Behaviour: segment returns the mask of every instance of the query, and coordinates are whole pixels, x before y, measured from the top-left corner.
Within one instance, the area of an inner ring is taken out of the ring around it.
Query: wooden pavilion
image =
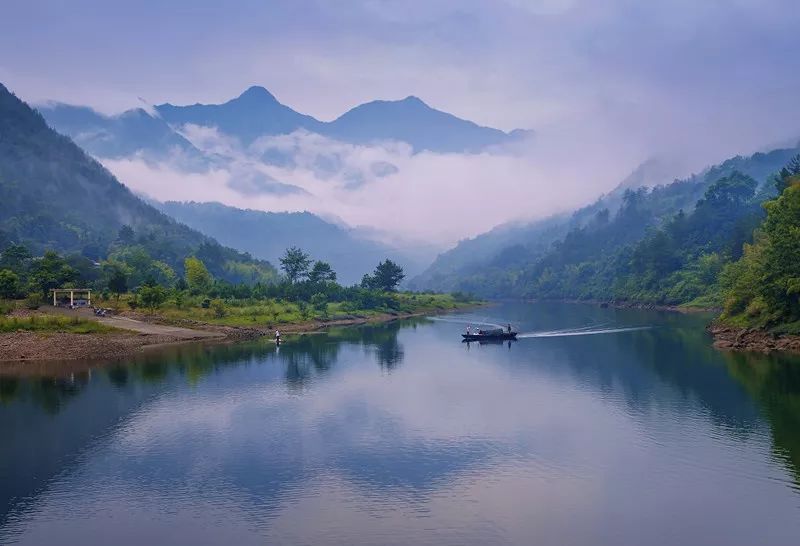
[[[51,291],[53,295],[53,306],[57,307],[59,303],[59,296],[64,296],[69,295],[69,303],[70,307],[74,307],[76,298],[81,302],[86,301],[86,305],[91,306],[91,289],[67,288],[60,289],[52,289]]]

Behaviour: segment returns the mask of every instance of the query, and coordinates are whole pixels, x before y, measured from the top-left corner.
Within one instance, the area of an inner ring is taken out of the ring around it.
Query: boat
[[[516,340],[518,333],[512,331],[501,329],[495,329],[493,330],[481,330],[476,333],[462,334],[463,341],[491,341],[512,340]]]

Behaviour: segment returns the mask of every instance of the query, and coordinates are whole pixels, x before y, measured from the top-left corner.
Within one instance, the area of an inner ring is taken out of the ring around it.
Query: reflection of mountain
[[[615,392],[615,398],[623,401],[631,413],[642,414],[659,401],[665,387],[675,392],[686,404],[695,399],[708,408],[715,420],[730,428],[744,430],[753,428],[758,420],[757,409],[748,393],[729,377],[720,353],[713,349],[704,328],[708,318],[702,315],[698,316],[619,309],[603,309],[598,306],[542,303],[536,305],[538,313],[534,319],[524,319],[526,305],[509,305],[498,311],[512,323],[528,331],[554,330],[554,325],[585,326],[591,324],[636,325],[655,324],[655,328],[617,335],[596,335],[544,338],[524,342],[535,342],[537,350],[551,356],[542,360],[542,365],[554,376],[567,374],[580,384],[589,386],[600,393]],[[512,352],[522,350],[524,346],[518,343],[512,347]],[[520,316],[513,314],[519,309]]]
[[[293,391],[300,390],[334,367],[343,348],[350,347],[350,351],[366,349],[373,352],[376,363],[382,367],[394,367],[402,360],[403,350],[396,340],[400,328],[412,324],[396,322],[386,327],[378,326],[342,329],[326,334],[300,336],[283,345],[278,354],[271,343],[251,343],[207,347],[196,345],[176,347],[161,353],[139,357],[132,362],[61,377],[22,378],[0,375],[0,429],[8,441],[0,442],[0,467],[15,471],[0,473],[0,527],[15,510],[25,509],[20,500],[35,496],[49,479],[73,465],[81,452],[117,428],[138,410],[147,410],[160,393],[167,393],[184,384],[197,385],[209,376],[255,363],[280,362],[284,371],[268,366],[267,382],[282,381]],[[158,464],[149,465],[145,459],[135,466],[142,479],[150,472],[160,472]],[[259,477],[249,474],[243,477],[241,487],[267,487],[266,483],[251,483]],[[285,477],[298,469],[287,452],[286,465],[281,474]],[[286,437],[276,437],[273,450],[292,449],[284,444]],[[263,480],[275,481],[274,467],[264,472]],[[273,485],[279,489],[284,485],[281,478]],[[264,465],[264,460],[254,461],[254,468]]]
[[[320,487],[387,502],[401,497],[424,503],[459,482],[495,478],[494,472],[517,468],[555,481],[572,472],[621,472],[622,482],[631,478],[619,455],[629,455],[647,471],[671,457],[701,457],[709,467],[716,463],[703,448],[725,449],[727,439],[760,440],[757,429],[764,429],[758,405],[763,403],[774,430],[777,453],[787,452],[796,466],[797,395],[797,376],[785,367],[750,368],[751,360],[733,365],[711,349],[700,318],[588,307],[539,304],[502,306],[485,311],[508,320],[526,331],[611,322],[627,325],[652,318],[660,327],[621,335],[526,339],[510,348],[489,346],[468,351],[457,340],[462,324],[405,321],[337,330],[289,339],[279,350],[269,342],[210,347],[183,347],[82,376],[72,383],[22,379],[0,381],[0,427],[13,442],[0,443],[0,468],[20,469],[14,476],[0,472],[1,525],[20,516],[35,518],[63,500],[65,492],[81,491],[76,512],[94,507],[110,489],[121,503],[155,490],[154,506],[196,507],[199,498],[261,524],[295,501],[320,494]],[[669,445],[670,432],[695,430],[705,441],[696,452],[680,453],[681,446]],[[618,445],[618,438],[645,440],[648,448],[631,453]],[[603,412],[599,417],[586,413],[586,408]]]
[[[764,355],[755,354],[727,353],[725,357],[730,374],[738,380],[761,406],[764,416],[770,424],[776,457],[787,464],[793,473],[795,482],[800,488],[800,357],[783,357],[779,359]]]

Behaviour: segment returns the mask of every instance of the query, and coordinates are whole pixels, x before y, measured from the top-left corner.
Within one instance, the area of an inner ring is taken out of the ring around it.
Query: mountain
[[[389,258],[403,266],[412,274],[419,269],[412,258],[383,244],[361,238],[353,231],[326,221],[311,213],[266,212],[234,208],[217,203],[166,202],[154,204],[163,212],[183,223],[213,237],[223,243],[246,251],[256,257],[276,263],[286,249],[292,246],[300,247],[315,259],[329,262],[337,273],[339,282],[348,285],[359,282],[364,273],[373,270],[379,261]]]
[[[202,256],[212,273],[218,277],[239,280],[236,269],[249,268],[274,277],[275,271],[268,263],[254,260],[250,256],[220,245],[211,238],[175,221],[138,198],[96,161],[88,156],[70,139],[57,133],[46,124],[42,116],[20,100],[0,84],[0,228],[0,242],[24,243],[36,252],[52,249],[62,252],[80,253],[92,259],[104,258],[114,249],[124,245],[135,246],[178,271],[182,271],[184,258],[191,255]]]
[[[289,134],[299,129],[319,133],[324,124],[310,116],[301,114],[282,104],[268,91],[264,87],[252,86],[238,97],[221,104],[197,104],[185,106],[177,106],[167,103],[156,106],[156,111],[167,123],[178,126],[189,124],[212,127],[216,127],[223,133],[239,138],[243,144],[248,145],[261,136]]]
[[[415,151],[429,150],[439,152],[479,152],[489,147],[510,143],[528,136],[530,132],[519,130],[509,133],[475,124],[452,115],[432,108],[417,97],[410,96],[400,101],[375,101],[358,106],[323,127],[322,133],[336,139],[359,144],[366,144],[383,141],[401,141],[411,144]]]
[[[77,144],[97,157],[117,159],[132,156],[144,151],[148,152],[148,159],[162,159],[173,156],[179,151],[185,160],[191,160],[204,167],[207,163],[202,153],[161,118],[150,114],[141,108],[133,109],[116,116],[106,116],[86,107],[52,103],[40,108],[50,126],[60,133],[70,136]]]
[[[588,227],[599,230],[602,223],[607,239],[594,242],[595,248],[612,253],[643,238],[649,229],[667,223],[680,211],[692,212],[696,204],[713,184],[736,173],[754,179],[761,191],[753,198],[763,200],[773,186],[768,182],[800,149],[799,145],[747,156],[736,156],[685,179],[652,187],[652,182],[663,178],[665,170],[657,164],[647,162],[635,170],[612,191],[592,204],[573,213],[524,224],[502,226],[472,239],[462,241],[454,248],[438,256],[428,269],[408,283],[414,288],[447,291],[456,290],[471,291],[482,296],[505,297],[526,293],[525,281],[521,275],[546,259],[561,263],[558,257],[573,248],[565,242],[574,243],[576,235]]]
[[[532,132],[518,129],[509,133],[479,125],[432,108],[416,97],[393,101],[375,101],[358,106],[331,122],[323,122],[280,103],[266,88],[254,86],[235,98],[221,104],[199,104],[180,106],[166,103],[156,106],[153,115],[139,108],[116,116],[104,116],[88,108],[54,103],[42,105],[40,111],[52,126],[73,138],[95,156],[115,158],[146,150],[158,158],[175,149],[191,154],[199,153],[179,132],[187,124],[216,128],[224,135],[236,138],[245,148],[261,137],[284,135],[300,130],[355,144],[368,144],[389,141],[406,142],[416,151],[477,153],[492,147],[517,142],[531,136]]]

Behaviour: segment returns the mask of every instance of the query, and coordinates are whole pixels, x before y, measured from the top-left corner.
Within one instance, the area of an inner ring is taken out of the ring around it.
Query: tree
[[[121,293],[122,294],[128,291],[128,274],[125,267],[121,264],[108,262],[103,266],[106,270],[108,290],[115,295],[118,304]]]
[[[149,309],[151,313],[155,312],[167,299],[167,291],[162,287],[158,285],[154,286],[144,286],[139,289],[138,293],[138,297],[140,304]]]
[[[405,278],[403,268],[389,259],[378,264],[371,278],[370,283],[374,289],[390,292],[395,291],[400,282]]]
[[[800,175],[800,153],[791,158],[788,164],[783,168],[781,170],[775,182],[775,185],[779,195],[788,187],[791,185],[791,179],[799,175]]]
[[[360,282],[359,286],[364,289],[373,289],[374,285],[374,279],[368,274],[364,274]]]
[[[310,302],[313,307],[323,318],[327,318],[328,314],[328,301],[327,296],[323,293],[316,293],[311,297]]]
[[[314,283],[327,282],[335,282],[337,278],[336,272],[332,268],[327,262],[320,261],[316,261],[308,276],[310,282]]]
[[[12,244],[4,249],[0,258],[0,267],[9,269],[14,272],[19,273],[23,270],[26,263],[31,257],[31,254],[27,247],[23,245],[16,245]]]
[[[284,272],[292,285],[307,275],[311,261],[309,255],[297,247],[292,247],[287,249],[283,257],[280,258],[281,268]]]
[[[31,278],[31,284],[38,289],[45,298],[51,289],[62,287],[67,283],[77,280],[77,272],[71,267],[67,263],[64,259],[55,252],[51,251],[47,251],[42,258],[36,261],[33,267]]]
[[[788,179],[789,185],[779,198],[766,204],[768,215],[763,225],[763,229],[768,241],[764,254],[764,268],[760,291],[769,308],[785,322],[800,320],[800,293],[798,289],[800,278],[800,176]]]
[[[205,293],[212,287],[213,278],[203,262],[196,257],[187,257],[184,263],[186,282],[191,292],[198,294]]]
[[[124,244],[131,244],[134,242],[135,236],[134,230],[128,225],[124,225],[119,229],[117,239]]]
[[[17,274],[8,269],[2,269],[0,272],[0,298],[11,299],[15,298],[18,295],[20,287],[19,278]]]

